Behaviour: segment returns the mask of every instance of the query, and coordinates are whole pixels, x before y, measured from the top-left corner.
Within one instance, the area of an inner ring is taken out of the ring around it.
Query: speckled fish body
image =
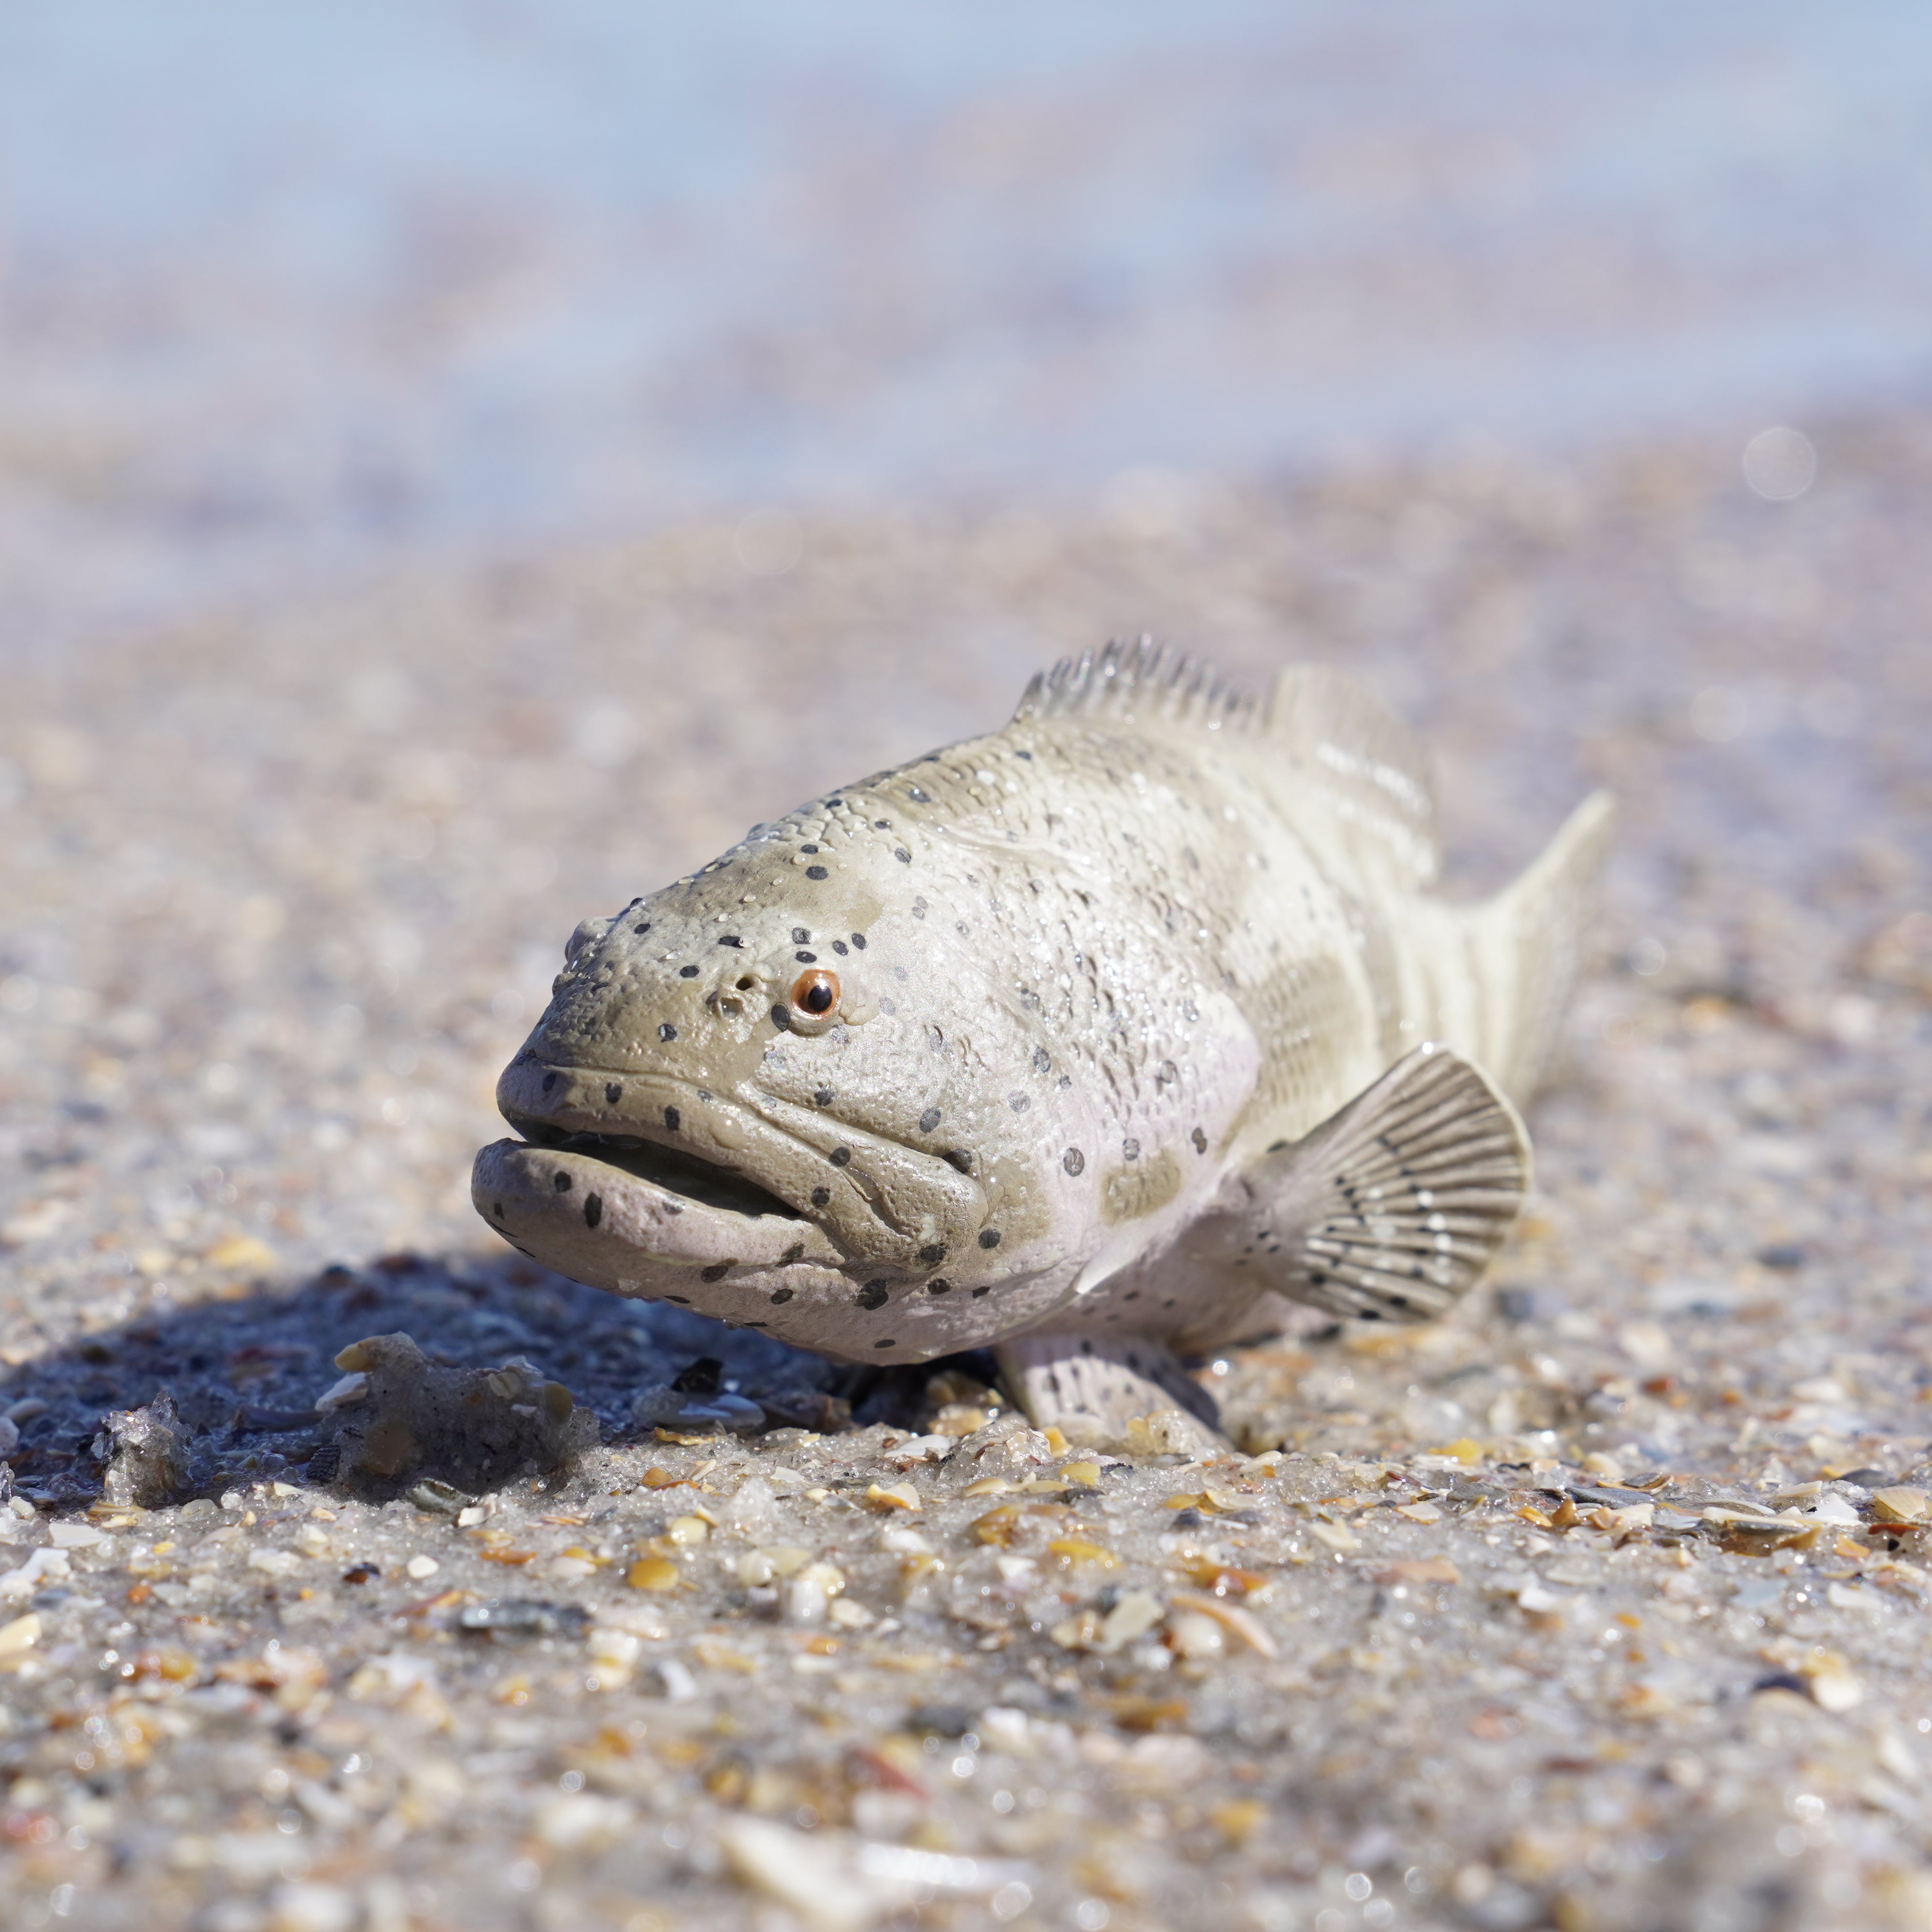
[[[901,1362],[1048,1333],[1198,1350],[1264,1327],[1274,1294],[1396,1319],[1435,1314],[1480,1274],[1522,1198],[1527,1154],[1510,1100],[1534,1082],[1568,992],[1607,808],[1593,800],[1510,892],[1476,908],[1436,898],[1432,802],[1406,730],[1337,674],[1310,668],[1286,673],[1264,706],[1149,648],[1090,655],[1035,682],[1007,727],[832,793],[751,835],[697,874],[577,929],[549,1010],[499,1084],[500,1106],[521,1135],[478,1155],[473,1194],[490,1225],[539,1260],[601,1288],[670,1300],[844,1360]]]

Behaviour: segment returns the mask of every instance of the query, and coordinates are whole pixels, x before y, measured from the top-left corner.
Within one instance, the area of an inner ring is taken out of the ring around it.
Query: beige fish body
[[[503,1112],[526,1136],[478,1155],[474,1198],[491,1224],[537,1258],[600,1288],[668,1299],[850,1360],[904,1361],[994,1344],[1036,1414],[1115,1411],[1173,1382],[1165,1352],[1213,1347],[1264,1326],[1276,1294],[1372,1318],[1420,1318],[1467,1288],[1503,1239],[1527,1181],[1527,1147],[1514,1112],[1546,1061],[1571,985],[1610,811],[1600,796],[1582,806],[1539,863],[1496,901],[1462,908],[1436,897],[1433,802],[1406,730],[1336,673],[1291,670],[1262,707],[1150,649],[1113,647],[1036,682],[1007,728],[848,788],[755,832],[700,873],[578,929],[550,1010],[499,1085]]]

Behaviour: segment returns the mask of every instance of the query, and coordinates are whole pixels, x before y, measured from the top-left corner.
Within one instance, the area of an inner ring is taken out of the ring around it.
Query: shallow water
[[[1300,470],[1366,444],[1618,440],[1688,422],[1736,432],[1920,386],[1932,252],[1923,220],[1932,26],[1895,5],[1634,7],[1557,20],[1526,0],[1374,11],[1322,3],[966,10],[746,4],[674,16],[608,4],[476,6],[415,8],[0,10],[0,648],[363,566],[407,549],[655,524],[722,504],[1084,493],[1125,471]]]

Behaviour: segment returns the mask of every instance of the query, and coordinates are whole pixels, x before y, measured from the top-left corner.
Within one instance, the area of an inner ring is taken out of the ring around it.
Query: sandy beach
[[[531,544],[106,636],[15,665],[0,734],[2,1430],[16,1441],[0,1552],[0,1898],[9,1924],[300,1932],[437,1928],[1918,1928],[1932,1923],[1932,1574],[1924,1276],[1932,1061],[1925,423],[1850,419],[1816,428],[1818,482],[1788,503],[1745,489],[1731,440],[1684,439],[1560,463],[1479,442],[1270,488],[1136,474],[1060,508],[727,518],[629,541]],[[1343,664],[1417,725],[1436,757],[1457,890],[1500,884],[1592,784],[1617,790],[1624,824],[1563,1070],[1533,1112],[1539,1192],[1495,1279],[1442,1324],[1398,1334],[1326,1329],[1202,1364],[1240,1449],[1210,1462],[1096,1460],[1027,1430],[968,1364],[866,1381],[673,1310],[617,1302],[531,1268],[476,1220],[466,1190],[496,1074],[542,1009],[565,936],[826,787],[998,723],[1034,668],[1110,635],[1168,638],[1254,686],[1300,657]],[[372,1478],[326,1397],[344,1348],[401,1333],[494,1416],[567,1389],[563,1419]],[[736,1435],[670,1405],[637,1406],[703,1359],[766,1426]],[[176,1424],[117,1422],[168,1391]]]

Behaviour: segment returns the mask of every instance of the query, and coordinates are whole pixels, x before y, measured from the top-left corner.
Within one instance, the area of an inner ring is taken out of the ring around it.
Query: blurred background
[[[1180,477],[1304,472],[1337,457],[1508,442],[1573,449],[1694,426],[1728,438],[1923,389],[1932,298],[1932,27],[1922,9],[1882,0],[1552,10],[1532,0],[1274,0],[904,8],[870,0],[640,8],[614,0],[423,0],[421,4],[46,8],[0,4],[0,647],[14,652],[260,589],[316,584],[406,551],[651,526],[716,508],[1071,497],[1106,487],[1157,517]],[[753,563],[782,567],[794,540],[782,518],[747,531]]]

